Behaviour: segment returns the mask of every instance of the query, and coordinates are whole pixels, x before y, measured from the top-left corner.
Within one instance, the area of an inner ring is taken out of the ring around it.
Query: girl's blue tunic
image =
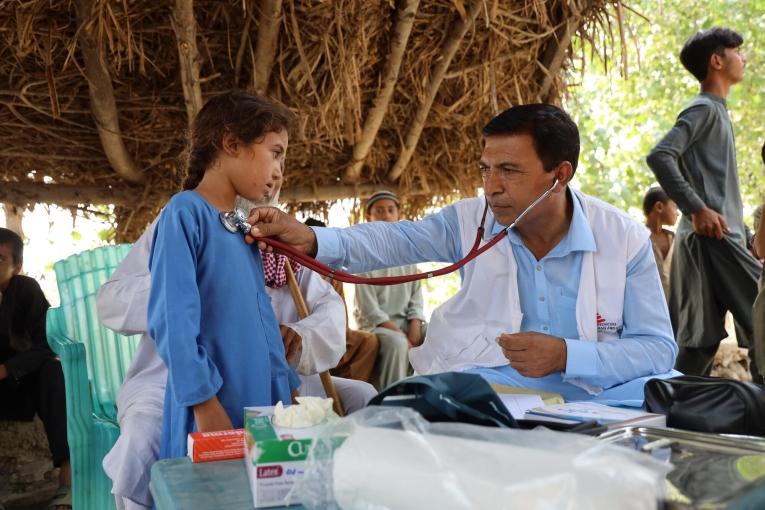
[[[194,191],[187,191],[175,195],[162,212],[155,232],[150,259],[151,285],[148,314],[149,331],[168,370],[160,451],[160,458],[185,456],[187,452],[187,434],[196,430],[193,407],[217,395],[236,429],[243,427],[243,407],[272,405],[279,401],[290,402],[291,390],[299,385],[298,377],[287,364],[281,337],[270,299],[265,290],[261,257],[257,247],[245,243],[242,235],[225,229],[219,218],[219,212]]]

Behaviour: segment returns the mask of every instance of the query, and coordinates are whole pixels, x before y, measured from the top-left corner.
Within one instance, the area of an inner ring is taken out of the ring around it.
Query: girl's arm
[[[207,402],[216,396],[223,383],[221,375],[204,347],[198,343],[201,319],[201,306],[200,293],[197,283],[197,254],[202,244],[199,228],[199,222],[192,205],[172,200],[161,215],[156,229],[149,263],[151,275],[151,285],[148,312],[149,333],[156,343],[158,352],[168,369],[168,396],[172,396],[174,406],[193,407]],[[209,416],[207,408],[202,408],[203,419]]]
[[[226,430],[230,430],[234,428],[232,423],[227,413],[216,397],[216,395],[208,400],[194,406],[193,409],[197,431],[202,432],[206,432]]]

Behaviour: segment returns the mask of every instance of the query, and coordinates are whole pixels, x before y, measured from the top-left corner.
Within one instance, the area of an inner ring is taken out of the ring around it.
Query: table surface
[[[254,509],[251,492],[243,459],[200,463],[192,463],[188,457],[161,460],[155,463],[151,470],[150,488],[157,510],[249,510]],[[272,507],[273,510],[299,510],[303,508],[300,504],[287,507]]]

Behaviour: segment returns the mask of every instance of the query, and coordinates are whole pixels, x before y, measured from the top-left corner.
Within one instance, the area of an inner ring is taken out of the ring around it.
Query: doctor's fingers
[[[520,350],[525,350],[529,348],[530,342],[529,338],[527,338],[527,333],[517,333],[515,334],[501,334],[497,339],[497,343],[504,349],[513,351]]]

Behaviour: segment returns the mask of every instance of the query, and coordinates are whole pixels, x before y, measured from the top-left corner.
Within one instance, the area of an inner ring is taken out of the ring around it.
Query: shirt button
[[[539,299],[539,301],[543,302],[545,301],[545,297],[544,296],[540,296]]]
[[[549,329],[548,326],[544,326],[541,328],[545,331],[547,331]]]
[[[538,271],[542,271],[543,267],[541,264],[540,264],[536,266],[536,270]]]

